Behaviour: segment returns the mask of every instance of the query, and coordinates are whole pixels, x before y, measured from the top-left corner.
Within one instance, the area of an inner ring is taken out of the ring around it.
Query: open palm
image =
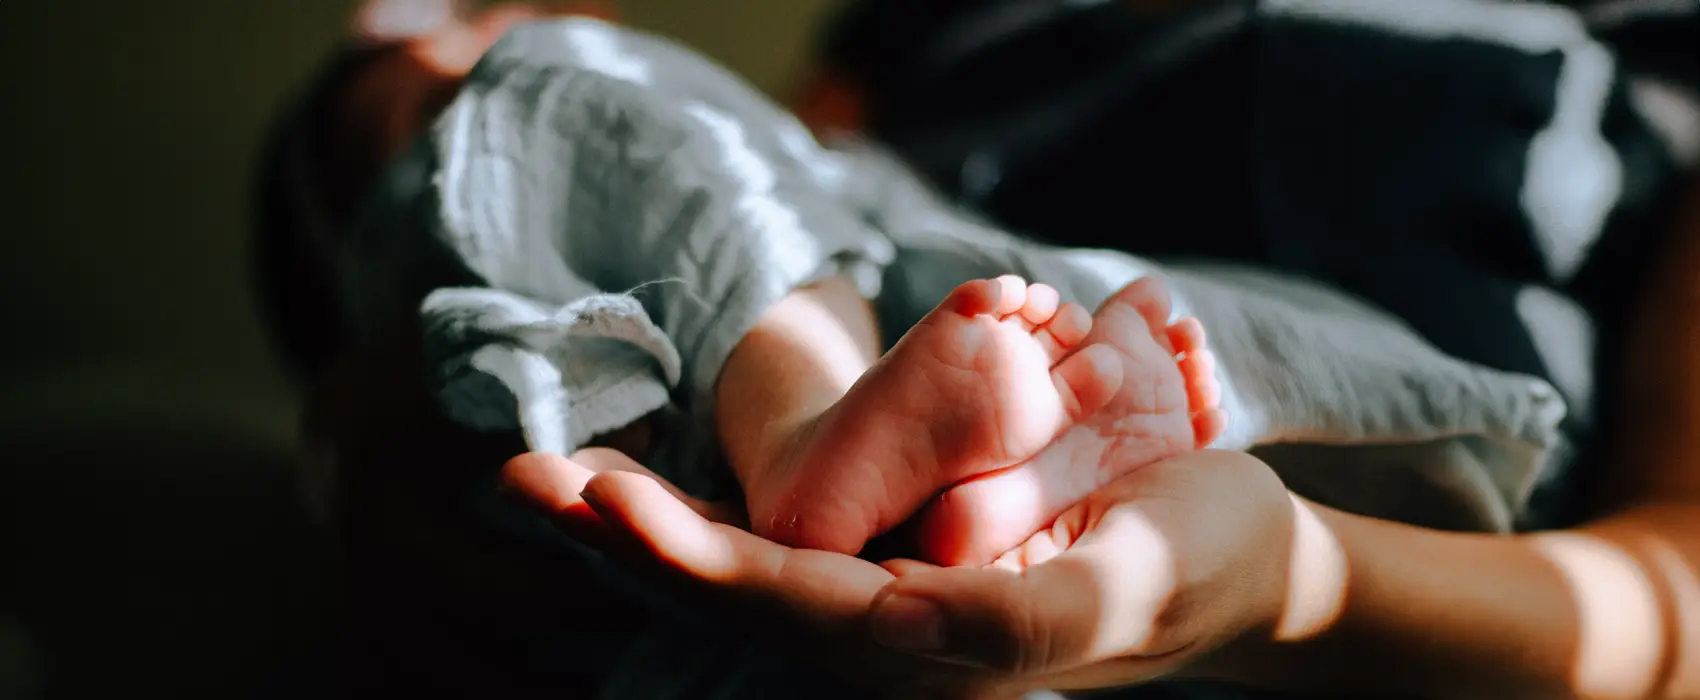
[[[875,564],[853,557],[781,546],[743,530],[734,510],[690,499],[617,451],[589,450],[568,459],[537,454],[518,457],[504,469],[509,485],[553,514],[571,534],[727,614],[726,618],[810,663],[860,683],[933,697],[997,697],[1039,688],[1082,689],[1127,685],[1169,673],[1238,636],[1273,625],[1280,611],[1295,511],[1284,488],[1264,464],[1238,453],[1198,452],[1137,469],[1068,510],[1049,528],[985,568],[942,568],[906,559]]]

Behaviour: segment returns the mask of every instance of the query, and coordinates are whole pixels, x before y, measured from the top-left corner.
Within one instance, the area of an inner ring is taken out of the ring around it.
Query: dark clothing
[[[1633,0],[1555,5],[1419,0],[1215,2],[1177,17],[1152,19],[1113,3],[941,3],[925,15],[903,0],[870,0],[854,6],[833,29],[829,58],[867,93],[871,129],[947,191],[1013,229],[1062,245],[1117,248],[1149,256],[1222,258],[1261,264],[1329,282],[1398,314],[1444,352],[1496,368],[1539,376],[1558,386],[1573,407],[1565,429],[1575,448],[1543,485],[1527,527],[1557,526],[1579,518],[1573,495],[1587,483],[1609,427],[1617,344],[1638,293],[1649,256],[1657,255],[1687,159],[1682,144],[1700,125],[1700,4],[1683,0]]]

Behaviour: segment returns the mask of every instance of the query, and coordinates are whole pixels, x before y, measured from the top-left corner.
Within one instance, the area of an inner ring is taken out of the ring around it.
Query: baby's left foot
[[[1015,464],[1042,450],[1065,427],[1106,403],[1118,387],[1121,364],[1107,348],[1072,352],[1089,330],[1091,315],[1078,305],[1061,303],[1056,290],[1009,276],[965,283],[913,328],[830,409],[785,457],[743,486],[754,532],[787,545],[855,554],[871,539],[898,524],[944,487],[968,477]]]

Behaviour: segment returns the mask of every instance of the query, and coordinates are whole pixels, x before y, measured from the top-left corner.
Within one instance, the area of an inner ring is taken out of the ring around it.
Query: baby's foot
[[[1088,312],[1077,304],[1062,304],[1055,289],[1009,276],[966,282],[914,327],[796,442],[795,449],[745,485],[747,505],[756,533],[789,545],[854,554],[872,538],[898,524],[945,487],[976,474],[1009,467],[1035,455],[1075,421],[1106,404],[1116,393],[1124,363],[1108,348],[1069,354],[1086,337],[1092,322]]]
[[[1106,301],[1096,313],[1086,347],[1113,346],[1122,365],[1120,390],[1104,407],[1072,426],[1036,457],[1016,467],[966,480],[943,494],[920,516],[916,533],[923,558],[944,565],[979,565],[1020,544],[1100,486],[1146,464],[1208,445],[1222,432],[1226,421],[1218,406],[1220,389],[1214,378],[1214,358],[1206,346],[1203,328],[1195,318],[1185,318],[1169,324],[1170,299],[1159,280],[1147,277],[1134,282]]]

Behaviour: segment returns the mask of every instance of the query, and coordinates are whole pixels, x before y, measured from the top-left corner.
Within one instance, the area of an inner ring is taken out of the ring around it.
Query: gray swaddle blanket
[[[1142,260],[1119,252],[1044,248],[991,226],[939,199],[903,166],[868,144],[820,145],[799,123],[728,72],[665,40],[587,19],[521,26],[490,51],[425,139],[397,165],[346,241],[343,284],[353,317],[370,329],[399,314],[423,313],[431,379],[453,419],[481,430],[522,430],[534,449],[568,453],[595,435],[660,411],[666,427],[651,468],[691,492],[713,498],[734,487],[718,453],[709,413],[714,379],[733,347],[768,307],[802,284],[834,275],[848,276],[873,301],[892,340],[963,280],[1011,272],[1057,287],[1063,296],[1091,307],[1142,274],[1168,279],[1178,314],[1196,315],[1211,335],[1230,423],[1217,448],[1261,450],[1296,490],[1346,510],[1459,529],[1508,530],[1540,470],[1559,450],[1563,402],[1546,382],[1461,362],[1438,352],[1388,315],[1318,285],[1261,271]],[[657,676],[643,658],[664,659],[686,675],[678,656],[697,637],[658,626],[651,641],[633,646],[613,676],[609,698],[700,697],[741,693],[734,673],[714,682]]]

